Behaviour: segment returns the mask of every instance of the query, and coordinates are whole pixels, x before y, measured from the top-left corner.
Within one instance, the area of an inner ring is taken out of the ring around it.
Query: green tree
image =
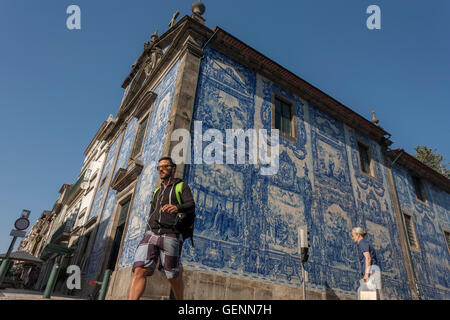
[[[419,145],[415,149],[416,153],[415,157],[420,161],[443,175],[449,179],[450,179],[450,170],[446,168],[450,163],[443,163],[444,159],[442,155],[437,152],[437,149],[430,149],[425,146]]]

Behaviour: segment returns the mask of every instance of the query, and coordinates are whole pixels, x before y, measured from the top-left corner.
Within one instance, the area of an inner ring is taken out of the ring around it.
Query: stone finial
[[[151,35],[151,42],[155,42],[159,39],[158,35],[158,31],[156,28],[155,32]]]
[[[204,4],[199,0],[198,1],[193,3],[192,6],[192,15],[191,17],[203,24],[204,24],[205,20],[202,16],[205,12],[206,9]]]
[[[371,122],[375,124],[376,125],[378,125],[379,121],[377,118],[376,120],[375,113],[374,109],[372,109],[372,118]]]
[[[154,30],[156,31],[151,35],[150,39],[151,37],[150,41],[145,43],[144,46],[144,50],[147,50],[151,48],[159,39],[158,34],[158,30]]]
[[[205,5],[199,0],[198,1],[192,4],[192,12],[201,15],[203,15],[205,11]]]
[[[180,13],[179,9],[178,11],[177,11],[174,13],[170,22],[169,25],[170,28],[173,27],[174,23],[175,25],[176,20]]]

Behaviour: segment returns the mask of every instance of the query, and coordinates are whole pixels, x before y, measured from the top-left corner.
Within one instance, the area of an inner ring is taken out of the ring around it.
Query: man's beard
[[[161,177],[161,181],[162,180],[166,181],[170,179],[171,177],[172,172],[168,172],[168,173]]]

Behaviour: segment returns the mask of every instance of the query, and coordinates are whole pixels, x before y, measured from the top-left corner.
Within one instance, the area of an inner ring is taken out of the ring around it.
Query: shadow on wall
[[[340,300],[340,299],[336,294],[333,289],[329,286],[328,282],[325,282],[325,299],[328,300]]]

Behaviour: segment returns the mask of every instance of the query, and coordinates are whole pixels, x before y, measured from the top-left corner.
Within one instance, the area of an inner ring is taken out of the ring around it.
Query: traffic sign
[[[23,217],[20,218],[16,220],[14,225],[17,230],[24,230],[28,228],[30,224],[30,222],[27,218]]]
[[[26,234],[26,232],[24,231],[16,230],[12,229],[14,230],[11,230],[10,236],[24,238]]]
[[[21,217],[28,218],[31,212],[30,210],[23,209],[21,215]]]

